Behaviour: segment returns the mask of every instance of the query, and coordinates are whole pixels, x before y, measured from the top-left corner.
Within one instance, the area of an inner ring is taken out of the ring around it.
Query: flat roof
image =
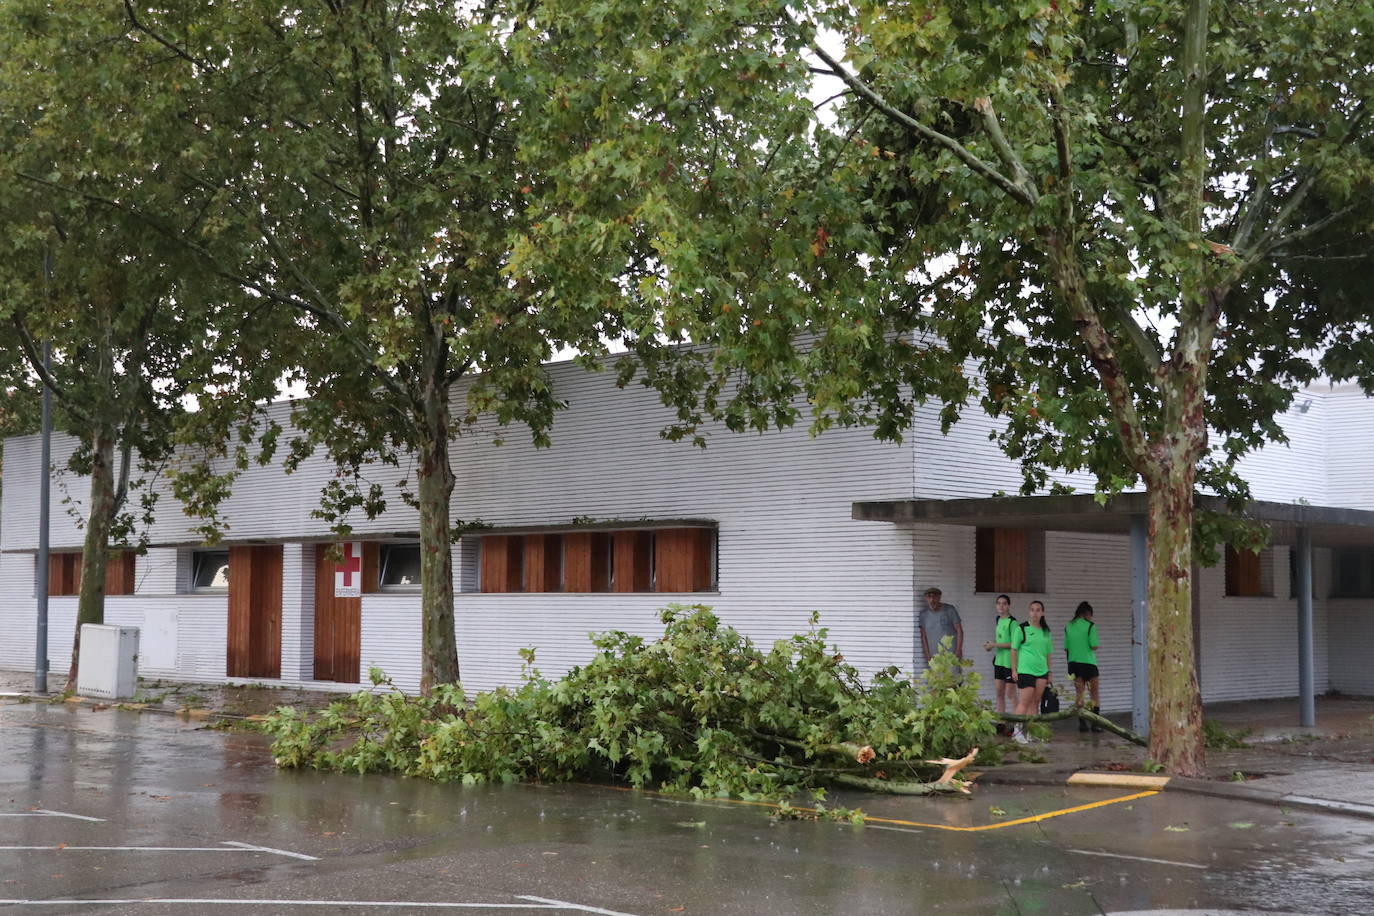
[[[1140,491],[1118,494],[1100,502],[1095,494],[1082,494],[946,499],[924,499],[854,502],[851,515],[855,520],[880,521],[902,525],[925,524],[1037,529],[1051,531],[1129,534],[1132,518],[1147,515],[1146,494]],[[1262,501],[1249,501],[1242,512],[1234,512],[1222,497],[1194,495],[1195,509],[1244,519],[1269,527],[1273,544],[1295,544],[1299,529],[1309,529],[1314,546],[1374,546],[1374,511],[1360,509]]]

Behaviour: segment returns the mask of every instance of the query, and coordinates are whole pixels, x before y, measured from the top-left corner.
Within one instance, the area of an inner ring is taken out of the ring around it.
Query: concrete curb
[[[1242,783],[1225,782],[1179,777],[1170,780],[1167,789],[1171,791],[1180,791],[1212,797],[1329,814],[1337,814],[1374,820],[1374,805],[1280,792]]]
[[[185,707],[173,709],[141,703],[73,695],[62,700],[62,704],[109,708],[117,708],[123,711],[161,715],[192,721],[230,720],[235,721],[261,721],[267,716],[219,712],[204,707]],[[26,698],[31,703],[53,704],[59,694],[44,694],[17,692],[2,692],[0,697]]]

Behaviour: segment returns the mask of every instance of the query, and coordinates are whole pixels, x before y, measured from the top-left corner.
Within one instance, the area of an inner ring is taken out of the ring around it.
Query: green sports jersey
[[[1018,623],[1014,616],[998,617],[993,642],[1010,644],[1012,640],[1013,629]],[[1010,657],[1011,649],[996,649],[994,656],[994,665],[1010,668],[1011,662]]]
[[[1053,651],[1053,638],[1050,632],[1025,622],[1013,628],[1012,648],[1017,652],[1016,673],[1041,677],[1049,672],[1049,659]]]
[[[1093,622],[1085,618],[1074,618],[1064,628],[1064,645],[1069,662],[1090,664],[1095,666],[1097,662],[1094,650],[1099,646],[1098,635]]]

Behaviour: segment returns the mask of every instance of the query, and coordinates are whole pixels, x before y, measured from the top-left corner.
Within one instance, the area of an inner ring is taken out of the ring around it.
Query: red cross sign
[[[360,597],[362,580],[362,561],[363,547],[361,542],[347,542],[341,545],[342,561],[335,566],[334,579],[334,592],[336,597]]]

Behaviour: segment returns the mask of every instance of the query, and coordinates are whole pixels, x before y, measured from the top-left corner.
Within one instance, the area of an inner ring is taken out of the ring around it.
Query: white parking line
[[[318,861],[318,857],[310,856],[310,855],[235,841],[221,841],[226,845],[243,849],[249,851],[254,851],[265,852],[310,861]]]
[[[1079,854],[1102,857],[1114,858],[1135,861],[1205,870],[1209,868],[1208,865],[1120,854],[1106,852],[1077,849],[1067,849],[1066,851]]]
[[[102,822],[106,819],[45,809],[35,809],[31,811],[12,813],[0,813],[0,817],[53,817],[66,818],[91,822]]]
[[[317,857],[283,850],[228,841],[224,841],[223,845],[212,847],[140,846],[90,846],[61,844],[57,845],[0,845],[0,851],[59,851],[63,852],[82,851],[155,852],[216,852],[221,853],[244,852],[261,852],[313,861],[318,861]]]
[[[595,914],[599,916],[633,916],[631,914],[567,902],[554,899],[537,897],[528,895],[517,895],[518,899],[534,901],[549,905],[554,908],[569,909]]]
[[[324,907],[359,907],[413,909],[463,909],[560,910],[595,914],[599,916],[635,916],[632,914],[553,899],[520,895],[517,899],[532,901],[525,903],[489,903],[446,901],[313,900],[285,899],[221,898],[170,898],[148,897],[140,898],[0,899],[0,906],[86,906],[149,904],[207,906],[213,905],[290,907],[295,906]]]

